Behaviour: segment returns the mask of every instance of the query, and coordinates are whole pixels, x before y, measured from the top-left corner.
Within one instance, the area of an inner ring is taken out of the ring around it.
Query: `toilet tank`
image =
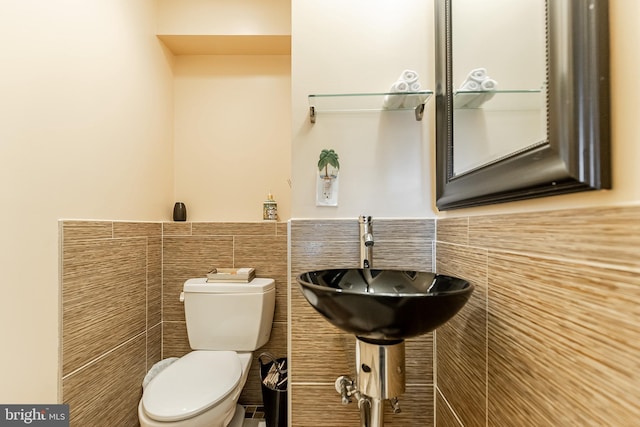
[[[183,289],[186,322],[190,347],[195,350],[216,350],[253,351],[264,345],[269,339],[273,320],[275,304],[275,283],[273,279],[255,278],[249,283],[228,282],[208,283],[205,278],[187,279]]]

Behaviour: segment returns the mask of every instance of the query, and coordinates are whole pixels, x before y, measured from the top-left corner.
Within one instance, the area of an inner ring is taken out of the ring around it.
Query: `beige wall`
[[[6,403],[52,403],[58,399],[59,286],[58,281],[58,218],[95,218],[155,220],[167,219],[173,198],[171,60],[155,37],[155,5],[153,1],[103,0],[89,2],[25,0],[17,2],[3,2],[0,6],[0,36],[4,42],[1,64],[0,96],[0,197],[3,202],[0,219],[4,227],[0,248],[2,271],[0,317],[0,334],[6,344],[0,355],[0,401]]]
[[[194,55],[176,57],[175,76],[174,130],[175,150],[175,197],[186,203],[189,221],[262,221],[262,204],[271,190],[278,204],[280,220],[287,220],[290,216],[290,188],[289,184],[291,157],[290,120],[290,88],[291,76],[289,55]]]
[[[319,112],[317,121],[313,126],[309,122],[308,94],[386,92],[405,68],[418,71],[423,89],[433,89],[433,3],[415,0],[371,3],[363,0],[345,1],[335,0],[318,2],[293,0],[292,13],[292,202],[292,218],[354,218],[363,213],[380,217],[423,217],[432,215],[431,174],[429,170],[433,129],[431,100],[423,122],[416,122],[412,111],[327,114]],[[340,157],[339,198],[337,207],[315,207],[315,194],[318,156],[323,148],[334,148]]]
[[[157,0],[158,6],[158,34],[207,35],[289,35],[291,30],[291,2],[287,0],[240,0],[228,1],[194,0]]]

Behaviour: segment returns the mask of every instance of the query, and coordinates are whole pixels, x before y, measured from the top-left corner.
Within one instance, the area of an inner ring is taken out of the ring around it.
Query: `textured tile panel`
[[[189,344],[186,323],[183,321],[164,321],[162,324],[162,357],[163,359],[171,357],[180,357],[188,353],[192,350]]]
[[[405,381],[407,385],[411,384],[428,385],[433,384],[433,334],[430,333],[422,336],[409,339],[405,341],[405,364],[406,374]]]
[[[138,426],[137,406],[142,394],[142,381],[146,373],[145,364],[145,336],[143,334],[108,354],[104,357],[63,380],[63,402],[69,404],[70,410],[70,426],[108,427],[119,426]]]
[[[620,207],[596,208],[475,217],[469,217],[469,243],[473,246],[514,251],[570,259],[612,264],[640,271],[640,258],[639,254],[640,242],[640,206],[634,207]]]
[[[162,359],[162,326],[163,325],[159,324],[147,330],[146,335],[146,371],[148,371],[154,364]]]
[[[339,375],[348,374],[355,375],[355,339],[353,335],[342,332],[328,323],[310,307],[301,311],[303,315],[297,313],[292,317],[291,330],[291,353],[292,375],[291,380],[297,382],[333,382]]]
[[[158,222],[121,222],[117,221],[113,223],[113,234],[115,238],[134,237],[141,237],[162,238],[162,224]]]
[[[388,241],[430,241],[435,239],[435,219],[377,219],[373,217],[373,233],[376,244]]]
[[[192,233],[192,222],[162,222],[163,234],[164,237],[169,236],[190,236]]]
[[[389,241],[375,242],[373,250],[373,257],[372,267],[379,269],[398,269],[428,271],[432,271],[432,241],[422,241],[408,240],[403,242],[395,241]]]
[[[333,384],[318,385],[292,384],[289,389],[291,402],[291,416],[288,423],[292,427],[359,427],[360,423],[359,410],[355,402],[348,405],[341,405],[340,397],[337,393]]]
[[[475,289],[470,299],[457,315],[436,331],[437,351],[437,383],[439,388],[464,425],[464,427],[485,426],[486,402],[486,362],[487,340],[486,332],[487,318],[487,251],[483,249],[470,248],[442,243],[437,243],[438,258],[437,273],[463,278],[474,285]]]
[[[256,276],[272,278],[276,281],[276,309],[274,319],[277,321],[286,321],[287,317],[287,292],[288,288],[287,283],[287,270],[288,266],[287,257],[287,236],[234,236],[234,267],[254,267],[256,270]]]
[[[287,236],[288,234],[288,222],[278,222],[276,226],[276,234],[279,236]]]
[[[63,221],[62,230],[63,228],[63,239],[64,243],[80,240],[95,239],[105,239],[113,237],[113,229],[111,221]]]
[[[516,255],[490,253],[489,262],[489,426],[521,425],[544,426],[635,426],[640,416],[638,389],[640,376],[640,274]]]
[[[437,220],[437,241],[463,245],[468,245],[469,241],[469,231],[468,229],[469,217],[462,217],[460,218],[443,218]]]
[[[385,427],[396,427],[419,426],[430,427],[434,426],[434,387],[431,385],[426,386],[422,385],[413,385],[407,384],[406,391],[399,399],[401,410],[400,414],[394,414],[389,402],[385,402],[385,406],[384,423]]]
[[[293,278],[303,272],[326,268],[355,268],[359,265],[360,255],[358,241],[348,242],[318,242],[306,241],[304,242],[292,241],[291,246],[291,266]]]
[[[323,385],[297,384],[292,385],[292,418],[289,423],[293,427],[357,427],[361,426],[359,410],[355,402],[345,405],[341,404],[339,395],[335,390],[334,383]],[[407,388],[406,393],[399,398],[402,412],[398,414],[393,414],[389,403],[385,401],[384,423],[386,427],[412,426],[429,427],[433,426],[433,386],[413,386]]]
[[[62,293],[63,315],[63,376],[77,369],[96,357],[145,330],[146,320],[146,238],[80,241],[63,245],[63,276]]]
[[[275,236],[277,223],[273,222],[194,222],[192,225],[192,232],[194,236],[198,235],[221,236],[239,235],[262,236]]]
[[[165,237],[163,251],[163,321],[184,321],[184,306],[179,300],[179,296],[182,291],[184,283],[189,278],[203,277],[214,267],[233,267],[233,237]]]
[[[456,417],[447,404],[440,393],[438,391],[436,394],[436,416],[435,423],[436,427],[465,427],[461,424],[460,424]]]
[[[162,319],[162,240],[159,238],[147,238],[147,327],[151,327],[159,323]]]
[[[291,220],[291,234],[292,242],[309,241],[328,242],[330,243],[338,241],[359,242],[359,227],[357,218],[352,220]]]

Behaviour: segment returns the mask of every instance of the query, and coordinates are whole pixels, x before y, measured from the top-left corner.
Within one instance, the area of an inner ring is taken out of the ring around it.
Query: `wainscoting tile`
[[[262,277],[274,277],[272,276],[286,277],[287,270],[287,240],[286,236],[234,236],[234,266],[239,267],[248,266],[256,268],[256,274]]]
[[[373,251],[373,267],[379,269],[398,269],[411,270],[432,271],[432,240],[425,241],[407,240],[405,241],[376,241]]]
[[[333,383],[330,384],[294,384],[291,389],[292,395],[292,418],[289,423],[293,427],[357,427],[361,425],[359,410],[355,401],[347,405],[341,405],[340,396],[336,391]],[[385,427],[396,427],[419,426],[429,427],[433,426],[433,386],[408,386],[405,394],[399,397],[400,404],[402,411],[398,414],[393,414],[390,404],[385,401],[384,422]]]
[[[437,243],[437,273],[455,276],[467,280],[476,287],[468,302],[457,315],[436,331],[437,371],[437,386],[460,418],[465,427],[480,427],[485,425],[486,389],[486,376],[487,274],[487,250],[471,248],[443,243]]]
[[[320,385],[296,384],[289,385],[289,391],[291,394],[291,418],[288,423],[292,427],[358,427],[361,425],[359,411],[356,401],[346,406],[341,404],[340,396],[336,391],[333,383]]]
[[[78,240],[101,239],[113,238],[113,223],[110,221],[72,221],[66,220],[62,221],[63,239],[64,244]]]
[[[436,427],[465,427],[461,424],[460,424],[438,390],[436,393]]]
[[[150,238],[147,238],[147,328],[151,327],[161,322],[162,318],[162,242],[161,238]]]
[[[433,334],[429,333],[421,336],[405,340],[405,364],[406,374],[405,381],[407,385],[417,384],[422,385],[433,384],[434,379],[433,370]]]
[[[159,324],[147,330],[146,343],[146,353],[147,357],[146,364],[146,370],[148,371],[154,364],[162,359],[162,326],[163,325]]]
[[[63,283],[62,287],[63,323],[63,376],[87,363],[91,360],[145,330],[146,322],[146,261],[147,251],[146,238],[92,240],[65,243],[63,251]]]
[[[268,221],[266,222],[196,222],[192,223],[192,232],[194,236],[236,236],[240,235],[249,236],[276,236],[276,231],[277,223]]]
[[[293,280],[298,274],[308,271],[327,268],[358,268],[360,257],[360,248],[358,240],[346,242],[342,241],[292,241],[291,246],[291,267]]]
[[[156,222],[131,222],[117,221],[113,223],[113,234],[114,238],[122,238],[147,237],[147,328],[159,323],[161,319],[162,268],[162,223]]]
[[[115,221],[113,224],[113,238],[141,237],[162,238],[162,224],[155,222],[127,222]]]
[[[388,241],[432,241],[435,237],[435,219],[377,219],[373,217],[373,231],[375,242],[374,247],[381,243]]]
[[[595,208],[474,217],[469,217],[469,244],[474,246],[549,256],[554,258],[561,257],[566,259],[611,264],[640,271],[640,257],[637,252],[640,247],[640,206],[633,207],[615,207]]]
[[[640,407],[637,400],[640,381],[640,279],[638,273],[511,254],[489,253],[489,402],[489,426],[521,425],[604,426],[635,426],[640,416]],[[603,214],[603,226],[596,227],[588,221],[567,217],[569,233],[575,224],[581,223],[595,233],[604,226],[616,226],[609,221],[612,216],[618,219],[639,212],[632,209],[624,215],[614,208],[612,215]],[[580,256],[591,257],[586,235],[576,231],[575,237],[584,247]],[[626,253],[626,244],[612,249],[607,257]],[[629,244],[631,238],[619,236]],[[562,245],[550,242],[558,250]],[[598,253],[609,251],[601,246]],[[595,243],[599,238],[587,239]]]
[[[163,232],[163,237],[172,236],[192,236],[192,222],[162,222]]]
[[[310,307],[296,311],[291,320],[291,362],[293,368],[291,372],[291,382],[334,382],[337,377],[344,374],[355,375],[355,337],[350,334],[344,333],[331,325],[318,314],[308,310],[314,310]],[[297,312],[306,313],[301,315]]]
[[[437,220],[437,242],[445,242],[462,245],[468,245],[469,241],[469,233],[468,229],[469,219],[468,217],[462,217],[458,218],[445,218]]]
[[[142,381],[146,373],[145,342],[145,334],[141,335],[63,380],[63,402],[69,404],[70,410],[70,425],[75,426],[109,427],[116,426],[138,426],[137,406],[142,394]]]
[[[316,242],[323,242],[348,241],[358,243],[360,238],[359,233],[359,226],[357,218],[352,220],[291,220],[291,234],[292,242],[303,242],[307,241]]]
[[[184,282],[190,278],[203,277],[214,267],[233,267],[233,237],[165,237],[163,251],[163,321],[184,321],[184,306],[179,300],[179,296],[183,289]]]
[[[288,234],[288,222],[278,222],[276,226],[276,235],[281,236],[287,236]]]
[[[186,322],[182,321],[163,321],[162,335],[163,339],[162,350],[162,357],[163,359],[171,357],[180,357],[188,353],[192,350],[189,344],[186,326]]]
[[[288,289],[287,282],[287,270],[288,266],[287,257],[287,236],[234,236],[234,267],[255,267],[257,277],[264,277],[273,278],[276,282],[276,308],[274,320],[279,321],[286,321],[287,317],[287,293]]]
[[[417,426],[434,427],[434,389],[433,385],[415,385],[407,384],[406,391],[399,399],[401,409],[401,413],[394,415],[391,406],[388,402],[385,402],[385,412],[384,416],[385,422],[385,427],[396,427]]]

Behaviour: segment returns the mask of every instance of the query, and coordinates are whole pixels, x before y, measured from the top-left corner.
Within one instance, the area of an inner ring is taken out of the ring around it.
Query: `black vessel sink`
[[[381,341],[394,341],[406,339],[430,332],[448,321],[466,304],[473,290],[473,285],[462,279],[428,272],[393,270],[359,269],[331,269],[303,273],[297,277],[301,291],[309,303],[333,325],[360,338]]]

